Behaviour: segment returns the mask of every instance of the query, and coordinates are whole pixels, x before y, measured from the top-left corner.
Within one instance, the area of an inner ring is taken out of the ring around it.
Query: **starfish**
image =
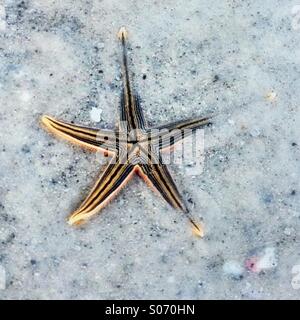
[[[109,202],[135,173],[142,177],[152,188],[159,192],[166,201],[173,207],[182,210],[191,223],[195,234],[201,237],[203,236],[203,227],[193,219],[168,170],[161,157],[161,152],[168,150],[196,129],[210,124],[210,119],[206,117],[179,121],[152,128],[147,127],[141,106],[139,96],[134,92],[128,70],[127,51],[127,31],[123,26],[118,33],[122,48],[122,69],[123,87],[121,95],[120,120],[116,130],[104,130],[76,125],[58,120],[46,115],[42,117],[41,121],[49,131],[72,142],[89,148],[95,151],[100,151],[111,157],[110,161],[106,166],[92,190],[78,209],[69,216],[68,223],[72,225],[78,225],[97,213]]]

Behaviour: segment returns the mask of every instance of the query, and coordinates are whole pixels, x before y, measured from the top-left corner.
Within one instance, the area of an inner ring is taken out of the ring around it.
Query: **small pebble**
[[[293,228],[286,227],[284,230],[284,234],[288,236],[290,236],[292,234],[293,230]]]
[[[90,112],[90,117],[92,121],[96,122],[100,122],[101,118],[102,110],[98,108],[95,107],[94,106]]]
[[[277,93],[273,91],[271,91],[267,93],[265,97],[266,99],[267,100],[271,102],[274,102],[275,101],[277,97]]]
[[[253,256],[246,260],[245,265],[248,270],[251,271],[255,273],[259,273],[264,270],[268,270],[276,268],[278,263],[277,261],[276,250],[274,247],[266,247],[265,249],[256,256]]]
[[[223,271],[225,274],[230,276],[235,279],[241,279],[243,274],[244,269],[243,268],[239,262],[232,260],[225,262],[223,266]]]
[[[260,128],[256,127],[252,128],[250,131],[250,135],[255,138],[261,135],[261,131]]]

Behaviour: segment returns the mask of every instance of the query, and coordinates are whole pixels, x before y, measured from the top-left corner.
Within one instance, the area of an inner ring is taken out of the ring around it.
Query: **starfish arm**
[[[141,129],[141,130],[145,129],[145,120],[142,109],[140,103],[140,99],[138,95],[134,95],[129,97],[130,98],[127,97],[128,93],[127,94],[125,89],[123,92],[121,96],[120,119],[123,125],[123,129],[132,130]]]
[[[194,221],[190,214],[188,209],[173,180],[168,170],[166,165],[160,163],[158,164],[151,164],[140,164],[139,167],[140,174],[144,179],[146,181],[157,190],[168,203],[173,207],[179,209],[184,212],[187,217],[191,223],[195,232],[199,236],[203,237],[203,231],[200,225]]]
[[[151,141],[159,150],[163,150],[167,149],[171,147],[176,143],[191,135],[193,131],[207,125],[212,124],[209,117],[204,118],[199,118],[179,121],[173,122],[165,125],[154,127],[155,130],[161,130],[157,132],[154,131],[151,137]]]
[[[122,161],[117,161],[116,157],[113,157],[111,161],[105,169],[96,183],[94,187],[90,193],[81,205],[75,212],[70,215],[68,219],[68,223],[72,225],[76,225],[80,224],[101,210],[120,190],[126,183],[133,173],[134,166],[127,161],[123,164]]]
[[[162,125],[156,126],[153,128],[161,130],[162,129],[174,130],[175,129],[179,130],[190,129],[197,129],[205,125],[211,124],[211,120],[210,122],[211,117],[200,117],[193,119],[189,119],[172,122]]]
[[[184,212],[189,212],[169,172],[165,164],[153,164],[149,163],[147,164],[140,164],[140,168],[142,175],[142,177],[146,179],[146,181],[150,182],[153,187],[157,190],[170,205],[183,211]]]
[[[141,100],[139,95],[137,94],[135,94],[135,109],[138,125],[140,129],[145,129],[146,125],[146,122],[141,105]]]
[[[97,151],[101,151],[112,154],[118,150],[118,146],[116,142],[116,135],[114,131],[104,130],[100,130],[93,128],[88,128],[57,120],[49,116],[43,116],[41,121],[49,131],[70,141],[84,146]]]
[[[123,87],[123,91],[121,97],[121,114],[120,119],[122,123],[122,130],[126,129],[129,131],[136,129],[145,129],[145,122],[140,104],[139,98],[134,93],[131,86],[129,72],[128,67],[127,50],[127,46],[126,42],[128,35],[126,30],[123,26],[119,31],[118,36],[121,42],[122,48],[122,67]]]

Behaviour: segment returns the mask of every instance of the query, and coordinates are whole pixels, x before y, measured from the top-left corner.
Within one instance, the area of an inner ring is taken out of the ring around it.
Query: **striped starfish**
[[[202,226],[194,221],[166,166],[162,161],[161,152],[168,150],[176,143],[180,141],[194,130],[210,123],[209,118],[198,118],[170,123],[153,129],[147,128],[138,95],[132,89],[128,70],[126,41],[127,37],[126,29],[122,27],[118,34],[122,47],[122,65],[123,87],[121,98],[120,119],[119,124],[115,131],[94,129],[63,122],[46,115],[42,117],[42,122],[48,130],[70,141],[91,149],[95,151],[101,151],[112,158],[97,181],[93,189],[78,209],[68,217],[69,224],[74,225],[80,224],[101,210],[117,193],[126,183],[133,174],[137,173],[151,186],[159,192],[170,205],[184,212],[191,223],[195,234],[202,237],[203,233]]]

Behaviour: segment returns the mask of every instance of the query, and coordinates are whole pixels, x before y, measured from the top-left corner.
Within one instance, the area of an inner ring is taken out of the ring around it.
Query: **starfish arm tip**
[[[42,115],[44,116],[41,116],[40,120],[42,124],[47,125],[49,124],[49,121],[51,121],[51,117],[47,115]]]
[[[200,238],[203,238],[204,237],[204,233],[203,226],[201,224],[197,223],[193,223],[192,230],[194,235]]]
[[[180,208],[184,214],[186,214],[192,226],[192,231],[195,236],[199,238],[203,238],[204,236],[204,229],[202,224],[200,223],[195,222],[193,218],[190,216],[190,212],[187,206],[185,204]]]
[[[73,226],[75,225],[75,221],[72,221],[74,220],[70,217],[66,219],[68,225]]]
[[[43,115],[40,119],[41,125],[45,127],[43,128],[50,130],[51,132],[53,128],[53,124],[55,119],[52,117],[47,115]]]
[[[76,212],[72,214],[67,218],[67,223],[71,226],[77,226],[81,225],[85,222],[85,218],[84,220],[81,215]]]
[[[118,37],[121,41],[123,39],[121,38],[127,39],[128,35],[127,29],[123,26],[119,29],[118,36]]]

